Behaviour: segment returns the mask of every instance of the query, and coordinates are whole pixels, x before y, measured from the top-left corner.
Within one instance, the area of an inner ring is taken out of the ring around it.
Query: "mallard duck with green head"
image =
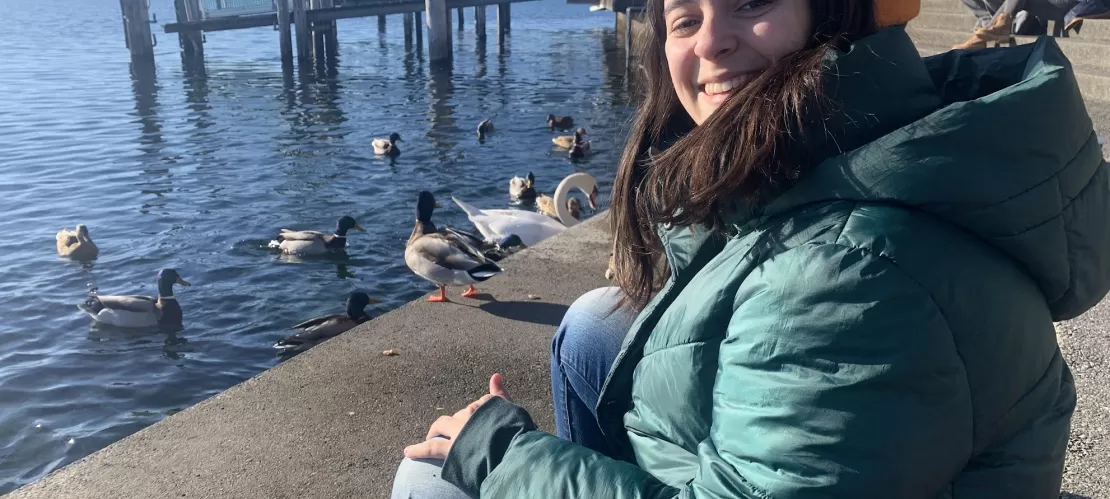
[[[77,307],[86,313],[96,322],[124,328],[142,328],[181,325],[183,316],[182,310],[173,292],[173,285],[178,284],[185,286],[192,285],[183,279],[175,269],[169,268],[160,271],[157,276],[158,296],[112,296],[98,295],[95,287],[86,301]]]
[[[380,138],[372,140],[372,144],[375,154],[395,157],[400,154],[400,150],[396,144],[403,141],[398,133],[393,132],[386,138]]]
[[[324,340],[337,336],[371,319],[364,309],[371,304],[380,303],[380,301],[372,299],[369,295],[361,291],[354,291],[347,297],[345,314],[332,314],[315,317],[291,327],[298,332],[281,340],[275,344],[274,348],[280,350],[284,353],[291,353],[305,350]]]
[[[293,255],[318,255],[345,248],[347,243],[347,236],[350,230],[367,232],[353,217],[343,216],[337,222],[336,228],[332,234],[316,231],[295,231],[283,228],[277,237],[269,242],[269,247],[281,249],[283,253]]]
[[[492,262],[466,238],[449,231],[439,231],[432,222],[431,218],[436,205],[434,194],[424,191],[419,194],[417,206],[417,220],[412,233],[406,245],[405,262],[414,273],[437,285],[440,291],[438,295],[427,298],[428,302],[447,302],[445,286],[469,285],[468,289],[461,296],[471,297],[478,293],[473,284],[485,281],[501,273],[502,269]]]
[[[531,171],[524,177],[515,176],[510,180],[509,187],[510,198],[514,200],[530,201],[536,199],[537,193],[534,184],[536,179]]]

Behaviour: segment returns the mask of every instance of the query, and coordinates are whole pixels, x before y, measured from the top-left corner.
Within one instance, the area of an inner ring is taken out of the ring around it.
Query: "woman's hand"
[[[441,416],[431,426],[427,434],[425,442],[404,448],[405,457],[411,459],[446,459],[454,441],[473,413],[483,404],[494,397],[500,397],[511,401],[504,388],[501,374],[493,374],[489,382],[489,393],[483,396],[451,416]]]

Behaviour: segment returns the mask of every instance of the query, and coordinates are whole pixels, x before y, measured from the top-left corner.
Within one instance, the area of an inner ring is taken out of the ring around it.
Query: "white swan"
[[[567,207],[566,201],[571,190],[576,188],[586,194],[590,207],[596,210],[597,183],[595,178],[585,173],[575,173],[567,177],[560,183],[555,192],[555,207],[559,220],[554,220],[540,213],[521,210],[481,210],[453,197],[453,201],[466,212],[470,220],[487,241],[498,241],[514,233],[528,246],[532,246],[579,223]]]

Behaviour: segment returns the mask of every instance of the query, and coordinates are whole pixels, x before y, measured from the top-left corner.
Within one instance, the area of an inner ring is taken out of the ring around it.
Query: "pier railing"
[[[273,14],[277,12],[277,0],[202,0],[200,3],[201,11],[204,19],[263,14]]]

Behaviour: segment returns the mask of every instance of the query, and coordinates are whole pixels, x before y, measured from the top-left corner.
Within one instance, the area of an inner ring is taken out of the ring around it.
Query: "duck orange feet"
[[[477,292],[476,288],[472,285],[468,288],[469,289],[460,295],[463,297],[467,297],[469,298],[474,296],[478,293]]]
[[[445,288],[444,286],[440,286],[440,291],[438,295],[433,295],[429,297],[426,301],[435,303],[442,302],[446,302],[450,301],[447,298]]]

